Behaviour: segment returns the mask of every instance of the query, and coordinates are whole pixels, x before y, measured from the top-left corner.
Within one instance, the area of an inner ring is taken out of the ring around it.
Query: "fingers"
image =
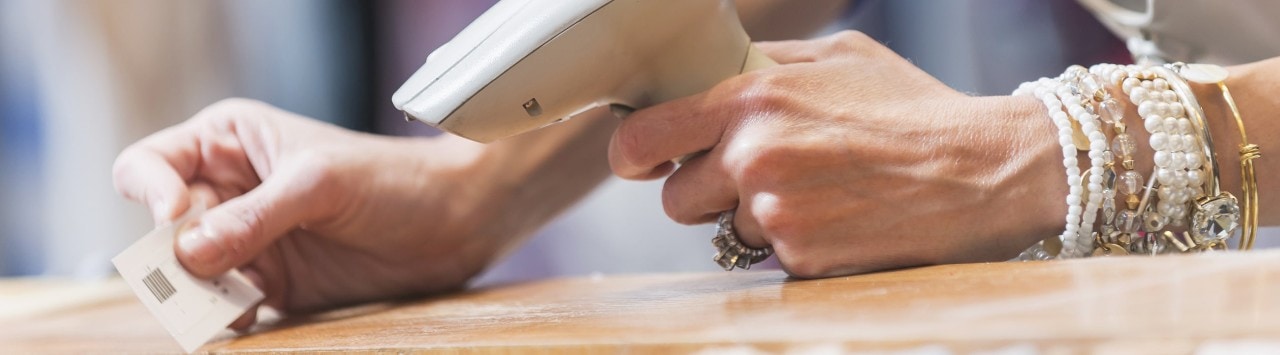
[[[626,179],[650,179],[663,176],[669,167],[662,165],[671,160],[712,148],[740,121],[786,107],[788,98],[778,91],[790,86],[805,85],[804,80],[786,76],[791,72],[783,66],[744,74],[721,83],[706,93],[675,100],[637,111],[627,117],[615,132],[609,148],[609,160],[615,174]],[[846,31],[835,35],[808,41],[761,42],[756,45],[768,55],[783,64],[809,62],[845,57],[864,57],[892,52],[864,34],[854,31]]]
[[[615,174],[621,177],[631,179],[649,179],[658,177],[672,166],[665,165],[676,158],[706,150],[715,145],[724,130],[726,121],[723,114],[705,115],[701,113],[702,98],[706,95],[701,94],[672,101],[637,111],[626,118],[614,133],[609,148],[609,160]]]
[[[269,106],[248,100],[228,99],[209,106],[186,122],[160,131],[134,144],[122,152],[113,166],[114,185],[118,192],[128,199],[146,204],[151,210],[157,224],[165,224],[185,212],[189,200],[187,184],[198,178],[208,182],[218,189],[221,196],[226,190],[247,191],[257,184],[259,171],[248,160],[248,150],[264,150],[264,147],[245,147],[238,131],[253,132],[248,134],[265,134],[261,127],[235,127],[239,121],[266,122],[254,119],[264,116],[278,116],[278,112]]]
[[[241,332],[247,331],[257,320],[258,304],[250,307],[238,318],[229,325],[228,328]]]
[[[764,231],[757,217],[758,207],[762,205],[768,205],[777,200],[775,195],[764,193],[758,193],[741,201],[737,207],[733,225],[737,235],[744,245],[754,248],[762,248],[770,246],[772,243]]]
[[[315,194],[324,190],[324,174],[313,169],[305,169],[303,165],[293,165],[280,171],[254,189],[238,197],[229,200],[207,211],[195,224],[180,235],[176,244],[176,253],[179,260],[187,270],[200,277],[213,277],[250,261],[275,241],[309,219],[321,215],[323,206],[314,203]]]
[[[247,331],[257,320],[257,312],[262,303],[248,308],[241,316],[227,327],[237,331]],[[262,275],[251,266],[241,270],[243,275],[256,287],[261,290],[266,290],[266,283]]]
[[[662,199],[665,212],[674,221],[684,224],[699,224],[714,221],[721,212],[734,209],[738,203],[738,193],[735,185],[721,163],[722,150],[714,149],[706,155],[689,160],[667,179],[664,186]]]
[[[672,220],[684,224],[701,224],[715,221],[724,211],[736,210],[733,227],[743,244],[755,248],[762,248],[770,245],[757,221],[753,208],[761,197],[767,200],[773,195],[759,194],[740,202],[737,186],[716,158],[718,149],[707,156],[694,159],[685,164],[667,179],[663,192],[663,202],[665,211]]]
[[[117,159],[113,167],[113,179],[116,190],[128,199],[146,204],[152,212],[154,221],[158,225],[166,224],[188,209],[189,198],[186,180],[194,174],[199,162],[199,143],[197,135],[185,126],[176,126],[162,131],[127,148]]]
[[[188,200],[192,203],[202,203],[205,211],[234,196],[224,196],[218,193],[214,187],[206,183],[201,182],[197,182],[191,184],[188,188],[190,199]]]

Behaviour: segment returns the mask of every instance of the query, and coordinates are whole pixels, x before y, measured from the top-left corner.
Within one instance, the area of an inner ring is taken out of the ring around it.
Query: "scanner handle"
[[[741,72],[744,73],[762,69],[779,65],[776,61],[764,54],[758,47],[753,44],[751,44],[748,49],[745,61]]]
[[[748,45],[746,56],[744,59],[740,74],[748,72],[762,69],[779,65],[776,61],[766,55],[757,47],[753,44]],[[613,103],[608,106],[612,113],[619,118],[625,118],[637,109],[627,105],[617,103]]]

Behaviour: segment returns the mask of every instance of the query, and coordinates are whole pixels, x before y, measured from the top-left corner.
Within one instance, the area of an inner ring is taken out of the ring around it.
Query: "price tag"
[[[152,231],[111,260],[113,264],[139,299],[188,353],[193,352],[219,333],[251,307],[263,299],[263,293],[236,269],[216,278],[205,280],[193,276],[180,265],[174,253],[174,245],[180,227],[203,213],[203,208],[196,208],[196,203],[187,214],[170,225]]]

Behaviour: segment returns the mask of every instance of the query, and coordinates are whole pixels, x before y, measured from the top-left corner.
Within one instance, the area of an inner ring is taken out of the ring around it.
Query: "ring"
[[[727,271],[732,271],[735,267],[747,270],[754,264],[764,261],[774,252],[770,246],[762,249],[752,248],[744,245],[737,235],[733,225],[735,210],[730,210],[721,213],[717,223],[717,231],[711,242],[718,250],[712,260]]]

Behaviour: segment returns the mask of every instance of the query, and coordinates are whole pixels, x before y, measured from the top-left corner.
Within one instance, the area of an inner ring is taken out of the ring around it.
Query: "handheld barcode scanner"
[[[450,41],[429,55],[425,64],[393,95],[392,101],[407,117],[482,143],[530,131],[565,119],[592,108],[607,105],[637,109],[700,92],[733,75],[776,64],[753,47],[730,0],[501,0]]]

